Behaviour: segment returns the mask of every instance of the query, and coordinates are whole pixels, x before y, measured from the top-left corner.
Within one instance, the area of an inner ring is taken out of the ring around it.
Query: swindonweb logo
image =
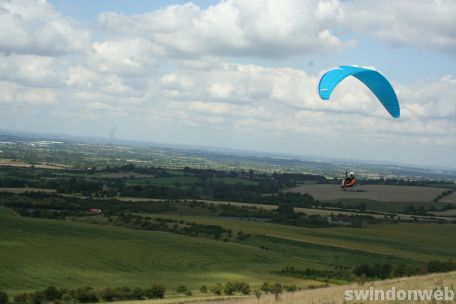
[[[415,289],[411,290],[397,289],[395,287],[385,290],[371,287],[368,289],[352,289],[344,291],[344,296],[346,301],[453,301],[455,297],[455,292],[447,287],[443,289]]]

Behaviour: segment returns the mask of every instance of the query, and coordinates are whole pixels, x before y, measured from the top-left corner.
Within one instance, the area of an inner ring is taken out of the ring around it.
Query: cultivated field
[[[322,200],[353,199],[364,199],[388,202],[430,202],[438,195],[447,190],[443,188],[431,187],[398,186],[392,185],[362,185],[358,187],[358,190],[362,190],[365,192],[358,192],[342,191],[338,185],[316,184],[302,185],[286,190],[290,192],[307,193],[313,196],[315,199]]]
[[[8,159],[0,159],[0,167],[16,167],[29,168],[33,166],[33,167],[43,169],[66,169],[71,168],[71,166],[63,164],[55,163],[47,163],[43,162],[31,163],[19,161]]]

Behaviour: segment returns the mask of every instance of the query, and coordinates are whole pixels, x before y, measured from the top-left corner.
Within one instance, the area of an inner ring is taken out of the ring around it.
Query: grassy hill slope
[[[71,288],[86,286],[100,288],[111,286],[147,287],[156,282],[160,282],[173,289],[180,284],[185,284],[190,288],[197,289],[203,284],[212,284],[232,280],[243,280],[253,284],[259,284],[266,280],[278,280],[305,286],[310,281],[274,277],[269,271],[281,269],[285,265],[316,268],[322,266],[298,257],[288,256],[278,252],[262,250],[253,246],[183,236],[169,233],[145,231],[76,222],[18,217],[9,210],[0,208],[0,288],[12,293],[20,291],[34,290],[52,285]]]
[[[417,261],[427,261],[435,259],[447,260],[456,257],[456,242],[453,241],[456,234],[456,225],[432,224],[386,224],[370,225],[366,228],[309,228],[235,219],[207,217],[203,216],[192,216],[160,215],[160,217],[168,217],[193,222],[218,225],[235,230],[241,230],[255,234],[286,240],[330,246],[333,250],[342,249],[347,249],[383,255],[400,257]]]

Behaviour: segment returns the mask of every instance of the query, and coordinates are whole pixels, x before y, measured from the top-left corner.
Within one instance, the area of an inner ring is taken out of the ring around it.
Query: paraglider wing
[[[333,90],[342,80],[349,76],[352,76],[356,78],[366,85],[376,96],[393,118],[397,118],[400,117],[400,109],[398,100],[395,92],[393,88],[386,78],[382,74],[377,71],[370,69],[353,66],[341,66],[325,73],[321,78],[319,82],[318,89],[320,98],[324,100],[329,100]]]

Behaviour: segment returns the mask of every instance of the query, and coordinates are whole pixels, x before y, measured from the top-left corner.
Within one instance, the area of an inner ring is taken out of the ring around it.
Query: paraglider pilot
[[[352,172],[348,173],[346,170],[346,176],[345,178],[342,182],[341,186],[343,189],[348,188],[350,188],[354,186],[357,182],[354,176],[354,173]]]

